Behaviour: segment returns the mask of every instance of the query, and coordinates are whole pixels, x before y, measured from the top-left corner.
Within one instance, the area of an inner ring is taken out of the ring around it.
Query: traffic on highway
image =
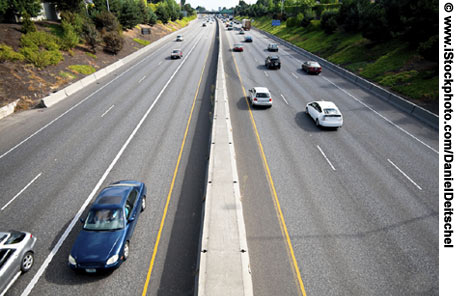
[[[10,296],[78,296],[197,295],[204,209],[206,194],[208,162],[212,140],[216,78],[220,49],[228,108],[238,178],[230,181],[239,186],[249,260],[254,295],[376,296],[391,295],[439,295],[438,154],[438,131],[343,77],[253,27],[248,19],[240,21],[201,15],[186,27],[170,34],[150,51],[68,97],[52,107],[21,112],[0,122],[0,294]]]

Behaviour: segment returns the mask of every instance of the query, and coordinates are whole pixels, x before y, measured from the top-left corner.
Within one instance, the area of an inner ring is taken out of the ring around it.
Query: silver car
[[[36,237],[29,233],[16,231],[2,232],[0,230],[0,296],[4,295],[5,293],[19,276],[22,273],[29,271],[32,267],[34,263],[34,246],[36,242]]]
[[[249,90],[249,96],[251,103],[252,106],[262,106],[271,107],[272,105],[272,100],[271,95],[268,89],[263,87],[254,87]]]

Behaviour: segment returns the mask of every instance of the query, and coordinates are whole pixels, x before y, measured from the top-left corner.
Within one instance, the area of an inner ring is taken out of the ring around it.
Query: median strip
[[[247,296],[253,295],[252,279],[250,269],[249,259],[239,186],[229,109],[222,55],[222,38],[219,34],[219,51],[212,134],[204,211],[201,245],[199,256],[199,275],[197,292],[199,296],[226,296],[230,295]]]

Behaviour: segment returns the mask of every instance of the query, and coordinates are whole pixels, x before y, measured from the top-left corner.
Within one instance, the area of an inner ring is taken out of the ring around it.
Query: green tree
[[[123,27],[124,28],[132,28],[143,21],[143,17],[140,10],[138,3],[137,3],[133,0],[125,0],[122,5],[121,10],[120,17],[118,18],[120,23]]]
[[[5,21],[14,21],[15,16],[21,17],[25,13],[32,17],[36,17],[40,12],[42,8],[40,0],[0,0],[0,20]]]

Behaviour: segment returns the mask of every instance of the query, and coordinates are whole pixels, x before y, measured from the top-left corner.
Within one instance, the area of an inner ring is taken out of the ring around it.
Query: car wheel
[[[123,260],[126,261],[129,256],[129,241],[126,241],[126,242],[123,249]]]
[[[24,256],[21,262],[21,271],[24,273],[28,272],[32,267],[34,262],[34,256],[32,252],[30,251],[24,255]]]
[[[142,199],[141,208],[141,212],[143,212],[145,210],[146,206],[146,199],[145,195]]]

